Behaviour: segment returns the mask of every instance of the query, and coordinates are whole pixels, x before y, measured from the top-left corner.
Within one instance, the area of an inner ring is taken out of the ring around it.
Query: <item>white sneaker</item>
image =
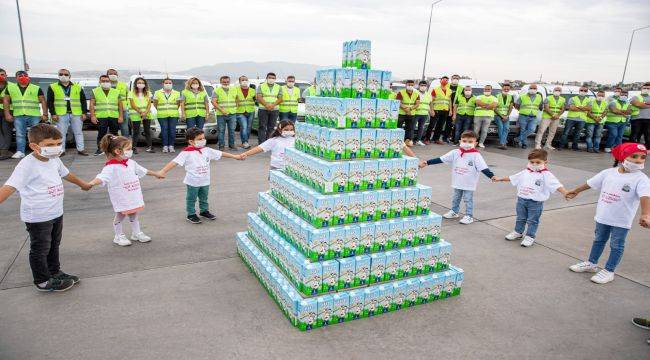
[[[605,269],[601,269],[597,274],[592,277],[591,276],[591,281],[600,284],[605,284],[610,282],[614,280],[614,272],[611,272]]]
[[[173,146],[169,146],[168,149],[169,152],[171,153],[175,153],[175,150]]]
[[[473,223],[474,221],[473,217],[466,215],[460,220],[461,225],[462,224],[463,224],[467,225]]]
[[[17,151],[12,155],[12,157],[10,158],[16,159],[20,159],[25,157],[25,154],[23,152]]]
[[[505,238],[507,240],[512,241],[521,239],[523,235],[515,231],[512,231],[512,232],[506,235]]]
[[[536,144],[535,149],[539,150],[542,149],[541,145],[537,145]]]
[[[121,234],[115,236],[113,242],[118,245],[121,246],[128,246],[132,244],[130,240],[123,234]]]
[[[162,153],[168,153],[169,151],[169,147],[167,146],[163,146]]]
[[[547,146],[546,144],[545,149],[550,150],[555,150],[557,149],[552,146],[548,145]]]
[[[525,247],[529,247],[533,245],[536,239],[529,236],[525,236],[521,243],[521,246]]]
[[[485,148],[484,144],[483,143],[479,143],[478,146],[480,148]]]
[[[138,242],[145,243],[151,241],[151,237],[148,236],[142,232],[139,232],[139,233],[131,235],[131,240],[136,241],[140,241]]]
[[[421,146],[425,146],[425,144],[421,141],[417,141],[416,145]]]
[[[450,210],[442,216],[447,219],[459,218],[459,215],[452,210]]]
[[[611,153],[611,149],[610,148],[606,148],[603,150],[607,153]]]
[[[242,144],[242,147],[245,149],[249,149],[251,147],[249,143],[247,142],[246,142]]]
[[[584,261],[586,262],[581,262],[577,264],[572,265],[569,269],[574,272],[580,273],[585,272],[590,272],[594,273],[598,271],[597,265],[592,263],[588,261]]]

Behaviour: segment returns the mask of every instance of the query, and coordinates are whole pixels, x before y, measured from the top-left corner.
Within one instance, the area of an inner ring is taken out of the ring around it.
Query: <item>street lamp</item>
[[[19,1],[17,0],[16,0],[16,4],[17,10],[19,29],[21,42],[23,61],[23,62],[24,69],[22,70],[29,71],[26,56],[22,26],[21,17],[19,5]]]
[[[425,80],[425,71],[427,58],[429,42],[431,24],[432,20],[432,16],[433,10],[434,5],[439,3],[443,0],[440,0],[436,1],[431,4],[430,17],[429,21],[427,37],[425,51],[423,67],[422,72],[422,76],[421,80]]]
[[[623,86],[627,67],[631,49],[632,44],[635,32],[641,30],[645,29],[650,28],[650,25],[642,27],[634,29],[633,29],[629,45],[626,59],[623,73],[621,83],[620,85]]]

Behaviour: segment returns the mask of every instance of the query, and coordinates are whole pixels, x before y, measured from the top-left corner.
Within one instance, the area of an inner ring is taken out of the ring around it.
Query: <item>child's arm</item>
[[[559,187],[555,190],[560,193],[566,197],[569,192],[562,186]]]
[[[640,226],[647,228],[650,228],[650,197],[646,196],[642,196],[640,199],[640,203],[641,207],[642,210],[641,215],[639,222]],[[0,202],[2,202],[1,189],[0,187]]]
[[[485,175],[485,176],[489,178],[493,181],[496,181],[497,179],[497,178],[494,174],[489,168],[486,168],[480,171]]]
[[[239,160],[243,160],[243,154],[233,154],[225,152],[222,152],[222,155],[220,156],[224,157]]]
[[[572,199],[576,197],[579,193],[589,189],[592,188],[586,183],[585,183],[566,193],[565,196],[566,199]]]
[[[87,183],[92,187],[93,186],[97,186],[102,184],[104,182],[101,179],[97,178],[96,178]]]
[[[4,185],[0,187],[0,203],[3,203],[7,198],[13,194],[16,190],[14,187],[8,185]]]
[[[416,157],[415,153],[413,152],[411,148],[405,145],[403,148],[403,152],[408,156],[412,157]]]
[[[492,180],[495,182],[511,182],[510,177],[501,177],[501,178],[494,176],[496,177]]]
[[[82,190],[87,191],[91,189],[92,187],[93,186],[79,178],[74,174],[70,172],[65,176],[64,175],[63,179],[80,187]]]
[[[165,178],[165,174],[164,174],[159,171],[157,171],[147,170],[146,175],[151,176],[153,176],[157,178],[158,179],[163,179]]]
[[[424,161],[424,160],[420,162],[419,167],[419,168],[423,168],[429,165],[434,165],[443,163],[442,159],[439,156],[438,158],[434,158],[429,160]]]
[[[241,154],[240,156],[242,160],[249,156],[251,156],[265,151],[259,146],[255,146],[255,147]],[[224,154],[225,156],[225,153]]]
[[[166,175],[167,172],[172,169],[178,165],[176,162],[172,161],[171,161],[163,167],[159,172],[160,174],[165,175]]]

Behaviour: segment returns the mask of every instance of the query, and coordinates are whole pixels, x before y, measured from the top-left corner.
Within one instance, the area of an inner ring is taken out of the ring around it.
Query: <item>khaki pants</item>
[[[554,137],[559,124],[559,120],[546,119],[542,119],[537,131],[535,139],[535,143],[536,147],[541,147],[542,138],[548,127],[549,131],[545,147],[552,147],[552,141]]]

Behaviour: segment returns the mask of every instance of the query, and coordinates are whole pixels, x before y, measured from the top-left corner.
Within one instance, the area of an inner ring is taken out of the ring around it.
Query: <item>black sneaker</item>
[[[47,281],[45,285],[43,286],[36,285],[38,291],[47,292],[62,292],[67,290],[71,288],[74,284],[73,279],[66,279],[64,280],[52,278]]]
[[[99,149],[97,149],[94,153],[93,155],[96,156],[101,155],[103,152]]]
[[[222,151],[225,149],[225,146],[221,145],[220,144],[218,148],[221,152]]]
[[[200,216],[210,220],[216,220],[216,216],[212,214],[208,211],[204,211],[204,212],[199,213]]]
[[[528,146],[526,144],[522,144],[521,147],[523,149],[527,149]]]
[[[59,272],[53,275],[52,274],[52,278],[60,280],[64,280],[68,279],[72,280],[74,284],[78,283],[80,281],[79,277],[73,275],[67,274],[61,271],[59,271]]]
[[[202,222],[198,216],[194,214],[192,215],[187,216],[187,221],[188,221],[193,224],[198,224],[202,223]]]

